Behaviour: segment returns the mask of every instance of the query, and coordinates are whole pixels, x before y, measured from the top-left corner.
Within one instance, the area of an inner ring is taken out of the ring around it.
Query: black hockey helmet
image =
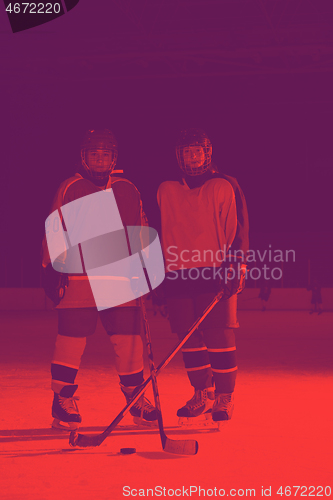
[[[186,129],[181,131],[176,142],[176,154],[179,165],[182,171],[191,176],[201,175],[207,171],[210,168],[212,151],[212,145],[206,133],[200,129],[190,128],[192,129]],[[184,150],[192,146],[199,146],[203,149],[204,157],[203,162],[199,165],[190,165],[184,161]]]
[[[114,168],[116,164],[118,153],[118,146],[117,141],[113,133],[107,129],[101,130],[91,130],[87,131],[81,145],[81,155],[82,165],[91,177],[100,180],[107,180],[107,179]],[[103,170],[94,168],[94,166],[89,164],[87,157],[87,151],[102,150],[109,151],[111,154],[111,159],[109,163],[105,165]]]

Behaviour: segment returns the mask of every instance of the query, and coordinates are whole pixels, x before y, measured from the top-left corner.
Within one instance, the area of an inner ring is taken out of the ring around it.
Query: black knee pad
[[[138,307],[116,307],[100,311],[99,313],[103,326],[108,334],[109,335],[117,334],[118,335],[140,335],[141,330],[142,326],[142,322],[141,309]]]

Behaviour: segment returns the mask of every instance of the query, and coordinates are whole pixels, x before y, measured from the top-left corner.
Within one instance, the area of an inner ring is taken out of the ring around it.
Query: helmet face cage
[[[86,134],[83,142],[81,146],[81,160],[83,166],[90,176],[98,180],[107,180],[117,162],[118,150],[117,142],[112,132],[106,129],[104,130],[89,130]],[[104,150],[112,153],[112,159],[110,165],[104,170],[94,170],[89,163],[87,157],[87,152],[96,150]]]
[[[209,139],[206,134],[202,130],[194,129],[189,129],[181,132],[181,136],[176,147],[176,154],[179,166],[184,173],[191,176],[196,176],[204,174],[210,167],[211,163],[212,149],[212,145]],[[204,161],[199,165],[191,165],[187,162],[186,164],[184,157],[184,149],[194,146],[192,147],[199,146],[202,148],[204,155]]]
[[[209,140],[205,140],[204,142],[196,142],[194,143],[181,145],[176,147],[176,154],[179,165],[182,171],[191,176],[196,176],[201,175],[206,172],[209,168],[211,163],[212,146]],[[184,157],[184,149],[191,146],[199,146],[203,149],[204,155],[204,162],[200,165],[196,166],[192,166],[185,162]]]

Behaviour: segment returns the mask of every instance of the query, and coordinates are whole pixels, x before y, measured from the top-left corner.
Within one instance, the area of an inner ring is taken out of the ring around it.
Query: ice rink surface
[[[51,414],[50,365],[57,328],[57,317],[55,311],[1,311],[0,315],[1,359],[0,444],[0,500],[79,500],[83,499],[104,500],[131,498],[185,498],[258,497],[285,498],[291,490],[291,497],[312,496],[327,498],[331,488],[333,497],[333,456],[332,452],[333,404],[333,314],[329,312],[310,316],[307,311],[239,311],[240,326],[237,333],[238,365],[239,369],[235,397],[234,417],[219,431],[211,427],[189,429],[177,427],[176,410],[193,395],[183,367],[182,358],[179,353],[158,378],[166,434],[173,439],[191,437],[199,442],[199,453],[191,458],[163,453],[157,429],[135,428],[129,414],[99,448],[73,449],[68,445],[68,433],[51,429]],[[124,398],[120,391],[110,343],[100,324],[95,335],[89,338],[78,377],[79,408],[83,418],[81,433],[101,432],[124,406]],[[170,330],[168,321],[149,311],[153,340],[155,363],[161,361],[177,340]],[[136,447],[137,454],[125,456],[118,451],[124,447]],[[150,388],[146,394],[153,400]],[[149,373],[146,362],[145,377]]]

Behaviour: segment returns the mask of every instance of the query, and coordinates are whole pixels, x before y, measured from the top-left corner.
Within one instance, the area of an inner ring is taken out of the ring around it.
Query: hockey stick
[[[195,455],[198,450],[198,442],[195,440],[173,440],[167,437],[164,430],[162,414],[156,375],[156,371],[153,358],[150,329],[147,317],[145,304],[142,296],[140,300],[143,319],[145,338],[147,348],[150,373],[151,378],[158,423],[160,436],[163,450],[170,453],[185,455]]]
[[[71,446],[88,447],[95,447],[100,445],[111,433],[118,424],[143,394],[152,381],[152,376],[150,375],[142,385],[136,394],[131,400],[115,418],[111,423],[101,434],[94,436],[89,436],[80,434],[76,431],[72,431],[70,434],[69,443]],[[173,358],[193,333],[199,326],[214,307],[219,302],[223,295],[223,290],[221,290],[207,307],[199,318],[197,319],[183,339],[177,343],[175,347],[171,350],[167,356],[158,366],[155,370],[155,376],[157,376],[160,372]]]

